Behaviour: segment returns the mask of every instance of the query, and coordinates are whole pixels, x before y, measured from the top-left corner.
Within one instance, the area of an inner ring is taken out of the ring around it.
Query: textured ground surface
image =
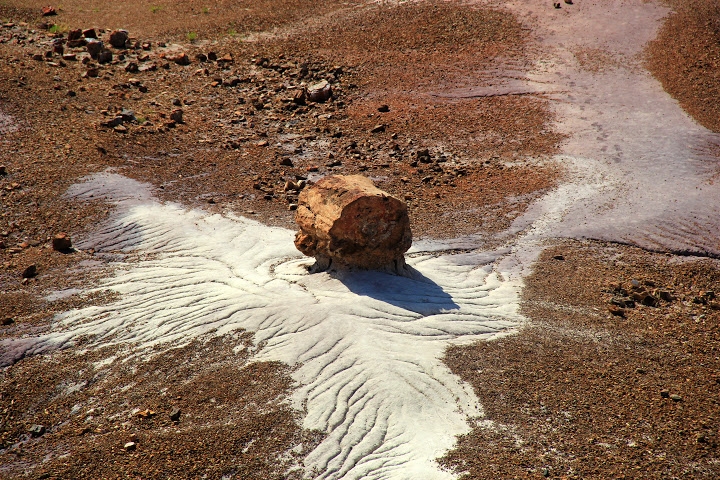
[[[121,258],[111,251],[61,254],[49,248],[49,238],[62,230],[83,239],[114,211],[111,204],[62,196],[81,177],[108,169],[152,184],[158,197],[209,211],[245,215],[270,225],[291,226],[296,193],[284,191],[285,181],[329,173],[366,173],[381,187],[408,201],[415,236],[449,239],[470,234],[474,245],[498,246],[496,237],[526,212],[529,204],[561,183],[572,167],[554,154],[595,154],[609,163],[652,154],[617,141],[606,128],[608,106],[594,100],[617,93],[602,87],[646,66],[683,108],[706,128],[718,132],[718,3],[711,0],[678,4],[642,56],[622,48],[622,36],[559,46],[572,54],[561,60],[581,72],[581,92],[556,91],[548,77],[557,67],[547,40],[563,36],[552,25],[583,26],[585,5],[522,9],[513,2],[486,2],[490,8],[427,3],[378,6],[344,2],[229,2],[221,9],[191,1],[171,3],[123,2],[115,6],[89,1],[63,2],[58,16],[39,18],[40,2],[0,1],[0,75],[0,146],[8,175],[0,176],[0,314],[2,338],[39,337],[51,331],[51,315],[82,307],[112,308],[122,297],[110,290],[94,289]],[[527,281],[522,312],[532,321],[518,336],[447,350],[446,364],[473,388],[492,427],[477,425],[441,462],[469,478],[609,477],[712,478],[718,477],[718,316],[712,292],[718,291],[715,261],[653,254],[615,244],[568,241],[544,251]],[[0,477],[74,478],[95,470],[100,477],[195,477],[281,478],[324,441],[325,434],[303,428],[303,410],[290,408],[298,371],[275,361],[247,363],[257,354],[248,334],[191,343],[149,363],[103,362],[128,354],[117,347],[78,349],[24,359],[2,371],[0,402]],[[150,50],[115,52],[115,63],[98,66],[98,77],[82,78],[94,65],[44,55],[57,33],[86,28],[127,28],[132,36],[151,43]],[[671,292],[673,300],[612,313],[607,309],[622,287],[631,295],[634,278],[650,293],[659,288]],[[301,85],[329,80],[336,95],[330,102],[295,106],[290,100]],[[123,109],[133,110],[136,120],[116,129],[99,126]],[[585,97],[589,119],[558,126]],[[648,2],[610,2],[631,20]],[[695,148],[709,166],[720,150],[711,140]],[[183,67],[167,59],[179,50],[187,52],[192,63]],[[232,62],[199,61],[196,54],[232,55]],[[23,282],[21,272],[34,263],[40,274]],[[168,117],[180,106],[185,122],[173,124]],[[708,237],[692,245],[712,249],[717,240]],[[129,61],[153,71],[125,72]],[[28,431],[35,424],[48,430],[36,439]],[[173,407],[182,410],[179,423],[168,418]],[[650,232],[650,246],[665,249]],[[618,177],[628,175],[618,162]]]

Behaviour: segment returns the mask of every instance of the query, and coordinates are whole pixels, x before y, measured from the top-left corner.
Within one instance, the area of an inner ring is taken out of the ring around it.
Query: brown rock
[[[308,88],[308,92],[307,99],[313,102],[321,103],[326,101],[332,97],[332,86],[326,81],[324,80],[316,84],[312,85]]]
[[[128,39],[128,32],[125,30],[115,30],[110,33],[109,38],[109,43],[114,47],[120,49],[125,48],[126,43]]]
[[[57,15],[57,12],[55,8],[51,6],[44,6],[46,7],[42,7],[41,12],[42,16],[52,16]]]
[[[63,232],[56,234],[53,239],[52,244],[53,249],[61,252],[71,250],[72,244],[70,236]]]
[[[26,279],[35,277],[37,274],[37,269],[36,265],[33,264],[24,269],[22,273],[22,278]]]
[[[191,62],[189,56],[185,53],[178,53],[180,54],[166,56],[166,59],[179,65],[190,65]]]
[[[375,187],[371,180],[359,175],[345,176],[336,175],[323,178],[313,186],[303,190],[299,197],[296,219],[301,231],[296,234],[295,245],[303,254],[317,258],[315,270],[324,270],[331,266],[389,270],[396,273],[403,273],[405,266],[403,254],[411,247],[412,237],[406,205],[400,200]]]
[[[178,108],[173,110],[170,115],[170,119],[175,122],[178,123],[183,123],[183,110]]]

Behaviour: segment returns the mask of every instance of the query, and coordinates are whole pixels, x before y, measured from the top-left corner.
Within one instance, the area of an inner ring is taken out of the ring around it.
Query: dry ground
[[[1,177],[0,267],[0,338],[46,330],[52,314],[92,302],[108,301],[108,296],[43,299],[49,290],[89,286],[104,266],[90,251],[61,254],[49,248],[48,239],[60,231],[82,236],[111,212],[102,203],[82,204],[61,195],[82,176],[109,168],[153,184],[162,198],[208,209],[256,216],[267,223],[291,226],[294,194],[283,190],[284,181],[327,173],[367,173],[383,188],[408,200],[415,236],[446,237],[503,230],[536,197],[556,185],[563,172],[542,160],[557,152],[563,138],[552,130],[553,117],[543,97],[523,95],[462,99],[437,96],[502,71],[523,71],[535,55],[531,34],[513,17],[498,10],[461,7],[454,3],[406,4],[396,7],[336,2],[225,2],[223,11],[198,2],[64,2],[57,17],[38,17],[44,2],[0,1],[0,20],[16,23],[0,28],[0,108],[18,119],[20,130],[0,134],[7,175]],[[499,342],[449,350],[447,364],[475,387],[490,419],[507,428],[495,432],[479,429],[462,440],[443,462],[472,478],[609,477],[717,477],[718,400],[717,313],[704,290],[718,291],[714,261],[683,262],[623,247],[570,242],[545,252],[525,292],[525,312],[534,323],[519,335]],[[248,352],[227,356],[227,344],[197,344],[133,371],[93,366],[114,352],[66,353],[25,359],[1,372],[0,477],[74,478],[98,467],[106,478],[239,475],[243,478],[279,478],[319,437],[303,430],[286,400],[291,387],[287,367],[275,364],[247,365]],[[717,1],[697,1],[670,19],[649,51],[648,66],[690,113],[711,129],[719,77],[709,68],[715,46],[708,35]],[[150,50],[114,51],[116,63],[100,65],[31,56],[46,53],[53,38],[73,28],[127,28],[132,36],[152,43]],[[608,313],[608,281],[630,288],[632,278],[670,288],[677,301],[627,310],[623,319]],[[335,94],[330,102],[295,106],[290,100],[300,85],[329,79]],[[124,108],[135,111],[136,121],[125,124],[126,132],[99,126]],[[179,66],[166,58],[177,50],[187,51],[192,65]],[[196,54],[232,54],[233,62],[199,61]],[[20,272],[33,263],[40,274],[23,285]],[[33,424],[45,425],[49,433],[34,439],[27,431]],[[172,124],[168,116],[178,106],[184,110],[184,123]],[[125,72],[125,64],[133,61],[154,71]],[[177,425],[167,415],[175,406],[183,412]],[[417,152],[429,148],[430,163],[419,162]],[[56,23],[55,33],[36,28],[42,22]],[[137,417],[135,409],[156,411],[150,418]],[[682,397],[678,402],[661,396],[662,389]],[[122,449],[132,439],[137,445],[133,452]],[[97,66],[98,78],[82,76]]]

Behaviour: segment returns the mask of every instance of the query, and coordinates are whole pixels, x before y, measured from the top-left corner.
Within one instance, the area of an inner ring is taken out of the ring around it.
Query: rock
[[[370,131],[370,133],[380,133],[384,132],[386,128],[385,125],[381,124],[377,124],[379,125],[375,125]]]
[[[54,250],[62,252],[68,251],[72,248],[72,244],[70,236],[63,232],[56,234],[52,241],[52,246]]]
[[[0,165],[0,176],[6,176],[8,172],[7,171],[7,167],[4,165]]]
[[[35,277],[37,274],[37,269],[36,265],[33,264],[25,268],[22,273],[22,278],[27,279]]]
[[[658,297],[664,301],[668,302],[672,302],[674,299],[674,297],[670,291],[664,290],[658,290],[656,293]]]
[[[659,303],[658,299],[652,295],[648,294],[645,294],[641,301],[642,305],[653,307],[657,307]]]
[[[178,108],[171,111],[170,115],[170,119],[175,122],[178,123],[184,123],[183,120],[183,110]]]
[[[28,430],[32,437],[39,437],[43,435],[46,431],[46,430],[45,426],[41,425],[32,425]]]
[[[150,409],[148,409],[137,412],[136,416],[140,418],[151,418],[155,416],[156,412]]]
[[[110,33],[108,41],[114,47],[120,49],[125,48],[126,43],[129,37],[127,30],[115,30]]]
[[[129,62],[124,68],[126,72],[130,73],[134,73],[138,72],[139,68],[138,64],[135,62]]]
[[[125,451],[133,451],[136,449],[137,445],[135,442],[131,441],[126,443],[125,443],[123,447]]]
[[[57,15],[57,12],[54,7],[50,6],[46,6],[41,8],[41,13],[43,17],[46,16],[52,16]]]
[[[10,317],[7,317],[2,320],[2,324],[3,326],[7,326],[11,325],[15,323],[14,319]]]
[[[292,100],[293,102],[294,103],[298,105],[305,105],[307,101],[307,92],[303,89],[301,89],[294,93]]]
[[[612,304],[608,306],[608,310],[611,314],[615,316],[624,317],[625,315],[625,309],[622,308]]]
[[[559,9],[561,8],[561,4],[558,2],[554,2],[553,4],[554,8]]]
[[[82,31],[82,36],[87,39],[98,39],[97,34],[94,28],[90,28]]]
[[[324,80],[316,84],[312,85],[308,88],[308,100],[318,103],[322,103],[326,101],[332,97],[332,88],[330,84],[325,80]]]
[[[573,0],[564,0],[564,4],[565,3],[569,5],[572,5],[573,4]]]
[[[82,30],[80,29],[73,29],[75,30],[70,30],[68,33],[67,40],[70,41],[74,41],[78,40],[83,37],[82,36]]]
[[[378,112],[385,113],[389,112],[390,110],[389,106],[386,104],[384,104],[379,107],[378,108]]]
[[[660,394],[662,398],[669,398],[670,396],[670,394],[668,390],[665,389],[660,391]]]
[[[113,54],[110,50],[104,49],[97,56],[98,63],[102,64],[109,63],[111,62],[113,58]]]
[[[561,261],[565,260],[565,257],[562,255],[555,255],[554,254],[553,259]]]
[[[70,61],[76,61],[77,59],[77,58],[76,54],[72,53],[66,53],[62,55],[63,60]]]
[[[633,299],[621,297],[613,297],[611,300],[611,304],[615,305],[621,308],[635,308],[635,302]]]
[[[281,159],[280,164],[282,166],[284,166],[293,167],[294,165],[292,161],[289,157],[285,157]]]
[[[174,55],[170,55],[166,56],[166,59],[179,65],[184,65],[182,66],[190,65],[191,62],[189,57],[186,53],[182,52],[184,53],[179,53]]]
[[[170,420],[175,422],[179,421],[181,415],[181,411],[178,407],[174,407],[169,414],[169,416]]]
[[[324,177],[313,186],[302,191],[299,197],[296,219],[300,229],[295,238],[295,245],[303,254],[316,257],[315,271],[328,269],[331,265],[335,267],[358,267],[364,269],[380,269],[402,274],[405,268],[404,253],[411,247],[412,237],[406,205],[400,200],[375,187],[371,180],[360,175],[344,176],[337,175]]]
[[[93,59],[97,59],[98,55],[103,51],[103,42],[96,39],[92,39],[87,42],[86,48],[88,52]]]
[[[668,397],[672,400],[676,402],[679,402],[683,400],[681,396],[676,394],[672,394]]]

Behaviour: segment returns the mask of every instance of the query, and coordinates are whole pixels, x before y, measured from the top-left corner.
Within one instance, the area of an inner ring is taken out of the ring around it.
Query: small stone
[[[148,409],[140,411],[135,415],[140,418],[151,418],[156,415],[156,412],[152,410]]]
[[[122,125],[115,126],[113,130],[118,133],[127,133],[128,130],[127,127],[126,127]]]
[[[645,294],[641,301],[642,305],[653,307],[657,307],[659,302],[657,298],[649,294]]]
[[[370,131],[370,133],[381,133],[385,131],[386,127],[386,126],[382,124],[377,124],[379,125],[375,125]]]
[[[0,165],[0,176],[4,176],[7,175],[7,167],[4,165]]]
[[[41,8],[41,13],[43,17],[46,16],[52,16],[57,15],[57,12],[54,7],[50,6],[46,6]]]
[[[292,161],[289,157],[285,157],[281,159],[280,164],[282,166],[284,166],[293,167],[294,165]]]
[[[39,437],[43,435],[46,431],[46,430],[45,426],[41,425],[34,425],[28,429],[28,431],[31,435],[33,437]]]
[[[573,0],[564,0],[564,4],[565,3],[569,5],[572,5],[573,4]]]
[[[288,210],[290,211],[294,211],[297,210],[298,206],[298,204],[294,203],[290,203],[288,206]]]
[[[294,93],[292,100],[294,104],[301,105],[305,105],[307,100],[307,93],[304,89],[300,89]]]
[[[668,302],[672,302],[674,299],[674,295],[673,297],[672,293],[667,290],[658,290],[657,292],[657,296],[664,301]]]
[[[125,443],[123,447],[125,451],[133,451],[136,449],[137,445],[135,442],[130,441],[130,442]]]
[[[611,300],[611,304],[615,305],[621,308],[634,308],[635,306],[635,301],[629,298],[617,297],[613,297]]]
[[[103,42],[96,39],[92,39],[88,41],[86,47],[87,51],[93,59],[97,59],[99,54],[103,51],[104,45],[103,47]]]
[[[207,55],[206,55],[202,53],[198,53],[195,58],[197,60],[202,63],[207,62],[208,58]]]
[[[11,325],[15,323],[14,319],[10,317],[9,317],[2,319],[2,324],[3,326],[7,326]]]
[[[170,420],[174,422],[180,421],[179,420],[181,415],[181,411],[178,407],[173,407],[169,415]]]
[[[170,117],[170,119],[175,122],[178,123],[184,123],[183,120],[183,110],[181,109],[175,109],[171,112]]]
[[[182,104],[181,100],[177,98],[173,98],[171,102],[173,106],[181,106]]]
[[[120,49],[125,47],[127,41],[129,36],[127,30],[115,30],[110,33],[109,39],[109,43],[114,47]]]
[[[676,402],[679,402],[683,400],[683,399],[680,395],[674,394],[672,394],[668,397],[672,400]]]
[[[260,147],[267,147],[269,144],[270,143],[266,140],[262,140],[258,142],[257,143],[256,145]]]
[[[559,9],[561,8],[561,4],[558,2],[554,2],[553,4],[554,8]]]
[[[561,260],[565,260],[565,257],[562,255],[557,255],[553,256],[553,259],[563,261]]]
[[[313,85],[308,88],[308,100],[318,103],[322,103],[326,101],[331,98],[332,94],[332,88],[330,84],[325,80]]]
[[[98,63],[103,64],[109,63],[113,60],[113,55],[111,51],[106,49],[104,49],[97,55],[97,59]]]
[[[622,308],[615,305],[608,305],[608,310],[611,314],[615,316],[624,317],[625,315],[625,309]]]
[[[63,60],[68,61],[76,61],[77,59],[77,58],[76,54],[72,53],[66,53],[62,55]]]
[[[379,107],[378,108],[378,112],[385,113],[389,112],[390,109],[388,105],[386,104],[384,104]]]
[[[165,56],[167,60],[183,66],[190,65],[191,62],[189,57],[185,52],[174,55]]]
[[[669,398],[670,396],[669,390],[664,389],[660,391],[660,394],[662,398]]]
[[[80,29],[73,29],[75,30],[70,30],[68,33],[67,39],[68,41],[72,41],[79,40],[82,36],[82,30]]]
[[[72,244],[70,236],[63,232],[56,234],[52,241],[52,246],[54,250],[62,252],[70,250],[72,246]]]
[[[33,264],[25,268],[22,273],[22,278],[27,279],[37,276],[37,266]]]
[[[95,29],[91,28],[82,31],[82,36],[87,39],[96,39],[98,38]]]
[[[133,73],[138,72],[139,68],[138,64],[135,62],[129,62],[125,67],[125,71],[129,73]]]

